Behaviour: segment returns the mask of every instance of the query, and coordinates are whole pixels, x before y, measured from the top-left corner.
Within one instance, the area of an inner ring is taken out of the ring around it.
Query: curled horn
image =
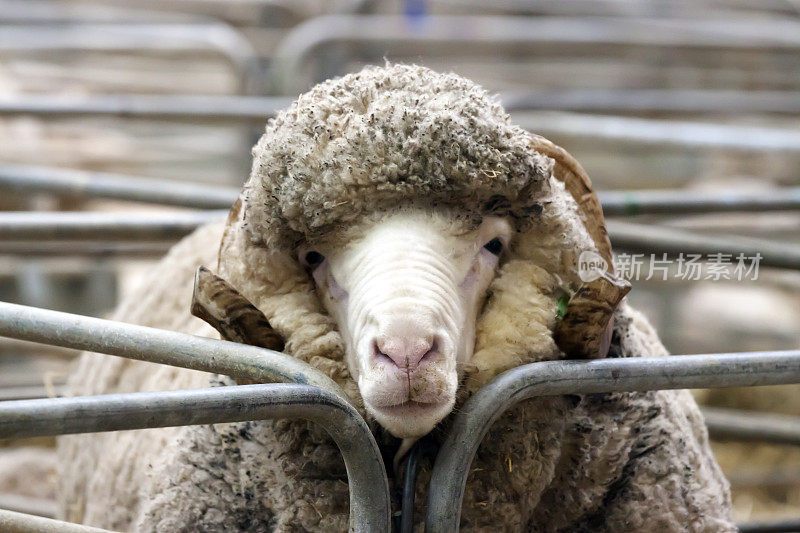
[[[599,253],[608,266],[608,271],[602,276],[592,281],[583,283],[568,302],[562,319],[557,323],[554,333],[554,338],[558,346],[570,358],[602,358],[608,354],[613,330],[613,315],[618,305],[631,288],[630,284],[614,275],[611,247],[600,202],[592,187],[591,180],[580,164],[566,151],[543,137],[532,135],[531,145],[532,149],[555,160],[553,176],[564,183],[566,188],[578,205],[581,218]]]
[[[271,326],[264,314],[227,282],[206,268],[201,266],[196,270],[191,307],[191,313],[216,329],[224,340],[251,345],[278,351],[284,350],[284,340]],[[236,381],[240,384],[246,384],[241,380]]]

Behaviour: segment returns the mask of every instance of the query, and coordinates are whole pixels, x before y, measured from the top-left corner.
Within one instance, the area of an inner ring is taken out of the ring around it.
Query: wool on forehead
[[[454,74],[440,74],[415,64],[374,67],[317,85],[267,124],[266,131],[254,148],[252,173],[244,189],[245,226],[251,240],[278,249],[287,249],[300,240],[317,238],[339,224],[349,224],[365,216],[402,205],[458,207],[464,214],[509,216],[522,230],[539,208],[537,204],[552,172],[552,160],[530,149],[530,135],[512,122],[497,101],[475,83]]]

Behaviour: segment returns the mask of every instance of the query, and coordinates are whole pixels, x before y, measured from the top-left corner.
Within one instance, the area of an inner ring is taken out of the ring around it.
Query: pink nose
[[[391,360],[398,368],[412,370],[416,368],[422,360],[434,352],[435,343],[433,338],[410,337],[379,337],[376,341],[377,356],[383,356]]]

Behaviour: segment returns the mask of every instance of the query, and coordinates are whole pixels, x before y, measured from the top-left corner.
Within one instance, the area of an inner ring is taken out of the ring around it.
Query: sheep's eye
[[[484,245],[484,248],[491,253],[495,255],[499,255],[503,249],[503,243],[499,238],[495,238],[490,241]]]
[[[310,251],[306,253],[304,260],[306,264],[311,267],[315,267],[322,263],[325,259],[323,255],[315,251]]]

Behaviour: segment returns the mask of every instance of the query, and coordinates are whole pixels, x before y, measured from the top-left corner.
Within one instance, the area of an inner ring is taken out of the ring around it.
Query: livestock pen
[[[735,515],[743,531],[800,531],[800,419],[795,398],[800,382],[800,277],[799,221],[800,20],[791,2],[767,1],[756,6],[734,0],[630,2],[626,0],[473,2],[445,1],[272,2],[268,0],[131,2],[123,6],[108,0],[0,2],[0,234],[0,300],[0,345],[0,440],[4,449],[51,448],[53,435],[277,418],[299,418],[319,422],[334,437],[347,465],[353,530],[410,530],[416,468],[432,468],[425,530],[450,532],[458,527],[461,493],[475,451],[490,423],[515,402],[538,396],[692,388],[701,402],[716,454],[733,487]],[[658,325],[671,352],[688,355],[667,358],[536,363],[511,370],[484,387],[457,413],[438,453],[423,441],[410,453],[402,508],[391,509],[387,467],[365,422],[334,383],[307,365],[275,351],[102,320],[135,278],[181,238],[208,221],[221,219],[237,198],[251,146],[266,122],[311,84],[385,59],[414,61],[471,76],[494,92],[521,126],[549,136],[578,156],[595,180],[617,257],[636,261],[653,275],[635,282],[630,298]],[[76,398],[64,397],[63,377],[77,349],[236,376],[260,385]],[[91,531],[84,526],[55,522],[52,494],[1,488],[1,531]],[[760,280],[741,284],[721,274],[717,280],[678,278],[674,266],[655,268],[658,261],[713,256],[759,258]]]

